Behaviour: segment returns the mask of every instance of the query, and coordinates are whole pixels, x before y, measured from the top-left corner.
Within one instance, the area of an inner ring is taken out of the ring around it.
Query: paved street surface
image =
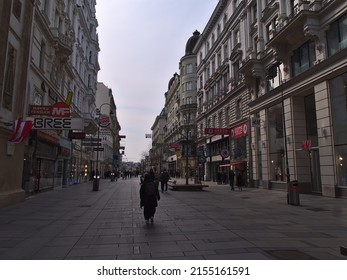
[[[142,210],[139,206],[139,178],[115,181],[101,180],[99,192],[93,192],[91,183],[76,185],[43,193],[30,197],[23,203],[0,209],[0,259],[18,260],[67,259],[143,259],[205,259],[209,260],[236,259],[240,260],[311,259],[336,260],[347,258],[340,254],[340,245],[347,245],[347,200],[308,195],[300,195],[301,206],[287,205],[285,192],[246,188],[242,191],[231,191],[228,186],[213,184],[201,191],[169,191],[162,193],[154,224],[145,224]]]

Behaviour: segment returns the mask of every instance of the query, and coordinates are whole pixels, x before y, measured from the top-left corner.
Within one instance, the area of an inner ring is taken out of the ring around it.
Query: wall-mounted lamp
[[[327,129],[324,127],[323,126],[320,130],[321,134],[321,138],[322,137],[326,138],[327,136]]]
[[[342,168],[343,164],[343,163],[342,160],[343,162],[343,157],[341,156],[339,156],[339,164]]]

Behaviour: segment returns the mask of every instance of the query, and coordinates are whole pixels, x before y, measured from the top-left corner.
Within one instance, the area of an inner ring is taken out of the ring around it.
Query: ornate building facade
[[[347,181],[346,162],[346,100],[347,4],[342,1],[310,1],[220,0],[205,28],[195,48],[198,60],[198,111],[197,115],[198,145],[204,151],[206,161],[204,165],[207,180],[214,180],[217,173],[224,169],[234,169],[244,174],[244,183],[251,186],[272,189],[286,189],[288,181],[298,180],[300,191],[333,197],[346,195]]]
[[[0,57],[1,64],[0,73],[1,96],[0,125],[1,136],[0,143],[0,159],[2,168],[0,170],[0,205],[6,205],[22,199],[28,194],[86,180],[88,173],[84,171],[90,156],[82,143],[82,139],[85,134],[95,134],[97,130],[96,115],[96,104],[97,74],[99,70],[98,58],[99,46],[96,31],[98,24],[95,14],[96,0],[48,0],[34,1],[13,0],[0,2],[1,24],[0,30],[2,35]],[[59,126],[67,116],[74,125],[57,129],[52,123]],[[28,123],[33,126],[28,138],[21,135],[21,131],[30,131]]]

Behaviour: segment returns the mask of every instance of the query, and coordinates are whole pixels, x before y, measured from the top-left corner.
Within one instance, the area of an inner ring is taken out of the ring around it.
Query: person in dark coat
[[[156,209],[158,205],[158,201],[160,200],[160,197],[158,189],[158,184],[155,183],[154,179],[152,174],[146,173],[142,182],[140,190],[140,208],[144,207],[144,217],[147,224],[148,224],[150,220],[152,224],[154,221],[154,217]]]
[[[166,192],[168,189],[168,182],[170,178],[169,174],[166,170],[165,168],[162,173],[160,175],[161,189],[163,193],[164,189],[165,189]]]
[[[242,178],[243,180],[242,175],[243,174],[239,171],[237,171],[236,174],[236,185],[239,189],[240,190],[242,191]]]
[[[229,172],[229,184],[231,188],[231,190],[234,190],[234,182],[235,174],[233,170],[231,169]]]

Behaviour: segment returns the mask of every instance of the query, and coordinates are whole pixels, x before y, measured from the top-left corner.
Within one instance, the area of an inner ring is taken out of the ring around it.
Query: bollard
[[[98,191],[99,189],[99,178],[94,178],[93,183],[93,191]]]

